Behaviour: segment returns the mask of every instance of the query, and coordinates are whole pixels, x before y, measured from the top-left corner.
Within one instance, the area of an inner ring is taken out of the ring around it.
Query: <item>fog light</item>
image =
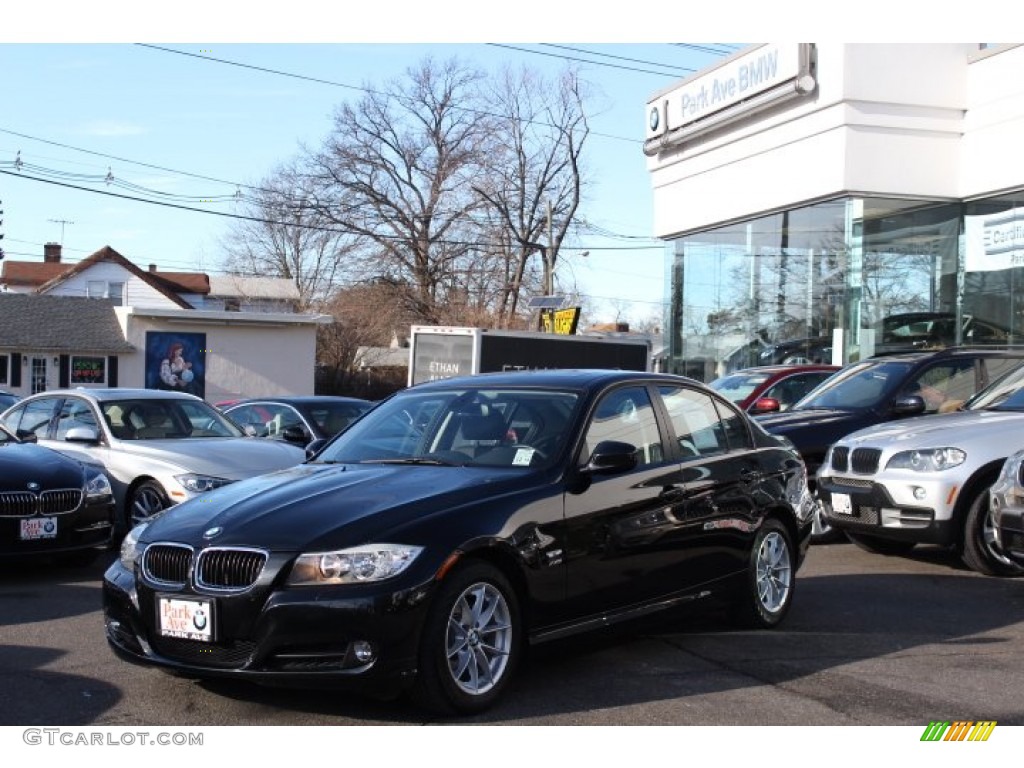
[[[360,663],[368,663],[374,661],[375,655],[372,644],[366,641],[356,641],[352,643],[352,650],[355,657]]]
[[[913,495],[916,500],[920,501],[924,500],[927,494],[925,489],[921,487],[914,486],[912,489]]]

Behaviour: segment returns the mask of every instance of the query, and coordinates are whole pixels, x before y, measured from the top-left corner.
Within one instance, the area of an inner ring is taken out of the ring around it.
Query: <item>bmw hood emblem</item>
[[[39,491],[41,487],[39,483],[35,482],[27,482],[27,489],[34,492]]]
[[[221,526],[217,526],[207,529],[203,534],[203,538],[208,540],[213,538],[217,536],[224,531]]]

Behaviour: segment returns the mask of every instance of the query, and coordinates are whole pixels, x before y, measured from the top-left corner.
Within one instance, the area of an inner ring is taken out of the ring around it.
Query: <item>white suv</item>
[[[1024,366],[1020,366],[975,395],[958,412],[918,417],[859,430],[834,443],[817,474],[817,491],[828,522],[866,550],[886,554],[901,554],[921,543],[955,546],[968,566],[984,575],[1019,576],[1024,570],[1001,550],[990,510],[990,492],[1007,457],[1024,447]]]

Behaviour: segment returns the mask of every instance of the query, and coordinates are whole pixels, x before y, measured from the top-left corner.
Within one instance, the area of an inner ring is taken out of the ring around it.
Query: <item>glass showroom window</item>
[[[962,311],[962,325],[973,332],[965,335],[965,343],[985,343],[984,338],[1000,336],[1000,328],[1006,342],[1024,343],[1024,191],[1010,195],[966,204],[964,227],[964,297]]]
[[[960,343],[962,330],[956,321],[957,271],[961,205],[957,203],[937,203],[919,201],[867,198],[854,201],[850,231],[846,283],[845,327],[850,329],[844,342],[848,362],[877,354],[939,348]]]
[[[675,241],[670,270],[669,369],[706,381],[735,369],[759,364],[810,360],[830,362],[832,331],[838,326],[842,303],[849,201],[835,200],[687,236]]]
[[[847,362],[877,353],[883,344],[908,341],[897,333],[895,342],[882,330],[890,324],[905,322],[909,313],[922,313],[937,321],[954,313],[960,204],[938,204],[919,201],[846,198],[834,200],[686,236],[673,242],[669,262],[668,369],[706,381],[745,366],[803,362]]]

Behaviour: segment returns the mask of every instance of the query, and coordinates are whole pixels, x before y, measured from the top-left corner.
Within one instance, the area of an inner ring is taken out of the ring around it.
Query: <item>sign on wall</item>
[[[70,372],[70,385],[89,385],[104,384],[106,380],[106,358],[101,356],[75,356],[71,357]]]
[[[205,398],[205,370],[206,334],[153,331],[146,331],[146,353],[145,388],[185,392]]]
[[[970,272],[994,271],[1024,266],[1024,209],[1013,208],[996,214],[965,217],[965,271]]]

